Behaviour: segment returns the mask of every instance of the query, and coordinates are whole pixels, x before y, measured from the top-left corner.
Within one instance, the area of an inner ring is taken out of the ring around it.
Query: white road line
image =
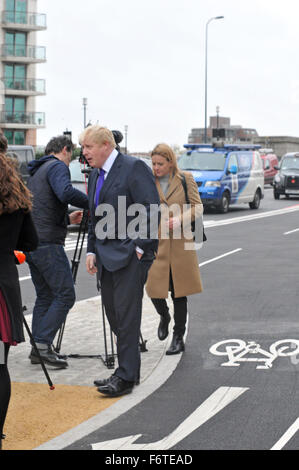
[[[242,251],[242,248],[239,248],[234,250],[223,254],[219,256],[212,259],[206,261],[199,264],[199,267],[201,267],[205,265],[213,262],[223,258],[225,257],[236,253]]]
[[[32,278],[31,277],[31,276],[27,276],[19,278],[20,283],[22,281],[24,281]]]
[[[204,224],[205,228],[209,228],[213,227],[226,225],[254,220],[260,219],[268,217],[280,215],[284,215],[292,212],[299,211],[299,204],[297,205],[291,206],[287,208],[281,209],[265,212],[254,214],[247,216],[234,217],[234,218],[220,220],[218,221],[205,221]]]
[[[284,235],[293,234],[291,233],[298,232],[299,230],[299,228],[292,230],[284,233]]]
[[[219,256],[201,263],[200,262],[199,267],[201,267],[205,265],[213,262],[238,252],[242,251],[242,248],[239,248],[234,250],[223,254]],[[31,279],[31,276],[28,276],[20,278],[19,279],[20,282],[23,281],[30,279]],[[66,248],[65,251],[68,251]]]
[[[293,424],[285,433],[279,440],[271,449],[272,450],[281,450],[289,441],[296,433],[299,429],[299,418],[297,418],[297,419]]]

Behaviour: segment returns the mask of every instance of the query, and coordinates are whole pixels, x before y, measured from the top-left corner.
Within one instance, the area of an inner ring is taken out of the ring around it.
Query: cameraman
[[[56,368],[67,368],[68,362],[56,354],[52,347],[56,333],[64,322],[69,311],[75,303],[75,293],[74,284],[69,262],[64,250],[64,245],[67,232],[67,225],[80,223],[82,218],[82,211],[75,211],[68,216],[68,204],[88,210],[88,196],[71,186],[69,165],[71,160],[73,145],[70,139],[65,136],[59,136],[51,139],[45,150],[45,156],[40,159],[30,162],[28,166],[30,176],[28,182],[28,187],[33,195],[33,209],[32,214],[39,238],[39,246],[35,252],[26,254],[32,278],[36,292],[36,302],[33,310],[32,325],[32,334],[44,362]],[[38,364],[40,361],[33,347],[29,356],[32,364]]]

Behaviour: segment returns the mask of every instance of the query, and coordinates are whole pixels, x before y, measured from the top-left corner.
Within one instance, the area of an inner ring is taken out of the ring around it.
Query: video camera
[[[120,149],[119,145],[122,141],[123,140],[123,136],[121,132],[117,130],[112,130],[112,131],[116,145],[116,150],[120,151]],[[89,168],[82,170],[81,169],[82,173],[86,173],[89,174],[91,170],[90,171],[90,166],[87,161],[83,153],[82,146],[79,157],[79,160],[81,164],[86,164]]]

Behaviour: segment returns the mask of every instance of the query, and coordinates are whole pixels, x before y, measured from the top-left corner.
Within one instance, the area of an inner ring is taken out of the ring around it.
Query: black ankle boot
[[[166,314],[162,316],[161,314],[160,318],[161,317],[158,329],[158,337],[161,341],[166,339],[168,335],[168,328],[171,318],[170,314],[168,313],[166,313]]]
[[[184,351],[185,349],[183,338],[183,336],[181,335],[174,334],[172,340],[171,344],[169,348],[166,352],[166,355],[170,355],[179,354],[179,353]]]
[[[0,437],[0,450],[2,450],[2,440],[4,440],[6,436],[3,434],[1,434]]]

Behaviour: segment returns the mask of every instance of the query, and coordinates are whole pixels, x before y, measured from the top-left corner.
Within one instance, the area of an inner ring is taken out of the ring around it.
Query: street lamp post
[[[124,126],[125,132],[125,152],[127,155],[127,139],[128,129],[128,125],[126,125]]]
[[[206,24],[205,46],[205,122],[204,139],[204,143],[207,143],[207,66],[208,46],[208,26],[212,20],[224,19],[224,16],[216,16],[218,17],[214,17],[210,18]]]
[[[87,102],[87,98],[83,98],[83,102],[84,114],[84,128],[86,128],[86,114]]]

